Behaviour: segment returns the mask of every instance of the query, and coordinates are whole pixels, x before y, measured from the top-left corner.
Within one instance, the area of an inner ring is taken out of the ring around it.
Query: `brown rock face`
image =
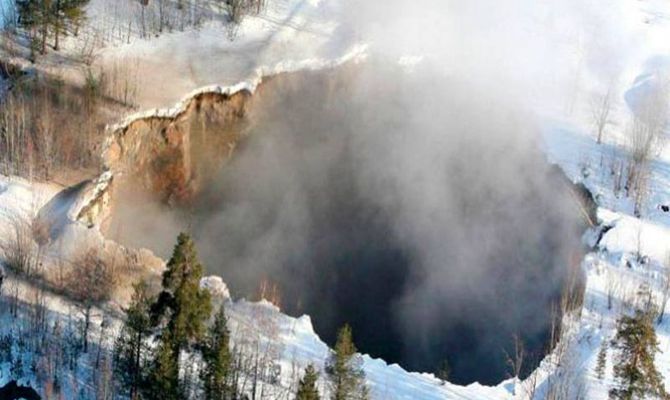
[[[181,205],[187,204],[205,177],[213,175],[218,168],[230,158],[234,149],[244,134],[248,100],[251,96],[250,92],[242,91],[232,95],[209,93],[200,94],[192,99],[184,111],[172,118],[152,117],[136,120],[120,130],[114,132],[103,162],[117,177],[141,186],[168,204]]]
[[[299,87],[303,77],[313,73],[307,72],[281,74],[265,77],[254,94],[244,90],[231,95],[212,92],[195,95],[183,111],[176,116],[140,118],[112,133],[104,155],[103,165],[113,172],[116,187],[123,186],[134,191],[141,189],[163,204],[179,207],[188,206],[206,180],[214,178],[231,156],[265,109],[274,104],[283,104],[288,110],[294,106],[284,104],[286,89]],[[328,93],[332,92],[359,70],[355,66],[338,68],[337,73],[320,72],[327,77]]]

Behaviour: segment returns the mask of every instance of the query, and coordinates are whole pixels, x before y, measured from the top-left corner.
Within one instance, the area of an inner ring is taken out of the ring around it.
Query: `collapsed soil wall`
[[[202,183],[204,178],[215,173],[225,161],[229,159],[238,143],[244,134],[248,101],[252,95],[247,91],[241,91],[231,95],[215,93],[205,93],[197,95],[190,101],[185,110],[174,117],[150,117],[138,119],[112,133],[111,139],[104,156],[103,164],[113,172],[117,179],[130,180],[159,197],[160,200],[169,204],[181,205],[186,204]]]

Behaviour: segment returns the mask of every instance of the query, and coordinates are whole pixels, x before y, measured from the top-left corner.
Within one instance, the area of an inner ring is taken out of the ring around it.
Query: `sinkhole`
[[[374,64],[350,65],[327,71],[284,74],[266,79],[255,94],[198,95],[181,115],[171,119],[152,118],[132,124],[117,133],[108,155],[111,169],[123,172],[115,181],[112,221],[105,227],[107,235],[129,245],[148,247],[167,259],[178,231],[191,231],[208,272],[222,276],[235,297],[257,298],[262,286],[288,315],[310,314],[317,334],[333,345],[338,327],[350,323],[359,350],[414,371],[432,372],[446,359],[451,366],[451,382],[495,384],[508,377],[507,354],[513,354],[515,335],[522,340],[533,361],[526,361],[526,372],[535,367],[549,344],[557,303],[581,257],[580,234],[585,230],[569,183],[547,163],[539,147],[537,130],[524,109],[472,83],[430,72],[412,73]]]

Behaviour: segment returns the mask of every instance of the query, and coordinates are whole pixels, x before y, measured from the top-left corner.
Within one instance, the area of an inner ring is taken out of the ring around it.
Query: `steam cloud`
[[[562,182],[552,177],[535,143],[528,117],[484,94],[482,89],[419,71],[409,75],[377,64],[337,71],[275,78],[264,87],[254,104],[250,137],[231,162],[214,178],[193,205],[189,224],[209,271],[221,274],[238,296],[253,295],[264,278],[280,285],[285,309],[293,314],[310,313],[318,331],[330,342],[341,323],[351,322],[362,350],[411,368],[431,371],[443,358],[449,358],[457,381],[477,380],[492,382],[504,376],[504,349],[509,347],[512,335],[519,332],[536,350],[544,345],[544,334],[549,322],[551,302],[557,299],[571,252],[578,249],[577,215]],[[162,246],[170,246],[174,233],[184,228],[175,212],[153,215],[125,204],[120,209],[126,232],[138,224],[152,232],[166,232]]]
[[[525,1],[500,2],[424,1],[352,2],[345,13],[340,35],[367,38],[374,43],[375,54],[366,65],[334,71],[278,77],[266,84],[253,102],[250,135],[230,164],[211,180],[188,214],[133,200],[122,206],[116,216],[125,232],[123,240],[150,247],[167,256],[175,233],[186,226],[196,237],[202,257],[210,271],[221,274],[236,295],[250,296],[263,278],[280,284],[285,310],[312,315],[318,332],[330,342],[341,323],[350,322],[362,350],[413,369],[430,370],[445,357],[454,366],[453,381],[495,383],[505,376],[503,349],[510,349],[512,335],[518,333],[535,352],[544,348],[551,304],[559,295],[570,259],[579,248],[580,220],[563,182],[553,176],[538,146],[538,130],[530,109],[537,101],[559,110],[574,101],[565,86],[574,87],[576,73],[610,76],[620,68],[614,61],[606,63],[622,33],[601,24],[594,32],[595,4],[566,1],[559,5]],[[400,71],[395,61],[407,54],[426,56],[412,72]],[[592,46],[590,38],[611,37]],[[608,17],[622,11],[613,6]]]

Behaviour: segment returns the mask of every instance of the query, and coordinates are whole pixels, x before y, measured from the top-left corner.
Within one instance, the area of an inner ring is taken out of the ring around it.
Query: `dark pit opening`
[[[548,344],[554,309],[575,260],[579,260],[581,223],[568,185],[549,168],[535,142],[534,128],[520,110],[469,84],[442,78],[432,80],[382,67],[347,67],[332,71],[281,75],[264,83],[249,105],[248,124],[231,160],[222,167],[217,162],[208,176],[198,176],[198,191],[186,207],[169,207],[147,199],[129,177],[117,183],[115,211],[109,233],[120,232],[118,240],[137,246],[147,246],[167,258],[178,230],[189,229],[196,238],[200,254],[210,273],[221,275],[235,296],[254,298],[262,281],[277,285],[283,311],[293,315],[310,314],[317,333],[332,345],[338,328],[346,322],[351,323],[359,350],[410,370],[432,372],[446,358],[452,367],[451,382],[496,384],[507,377],[506,353],[513,354],[513,335],[519,335],[536,360],[526,362],[526,372],[535,367]],[[207,130],[206,116],[191,128]]]

